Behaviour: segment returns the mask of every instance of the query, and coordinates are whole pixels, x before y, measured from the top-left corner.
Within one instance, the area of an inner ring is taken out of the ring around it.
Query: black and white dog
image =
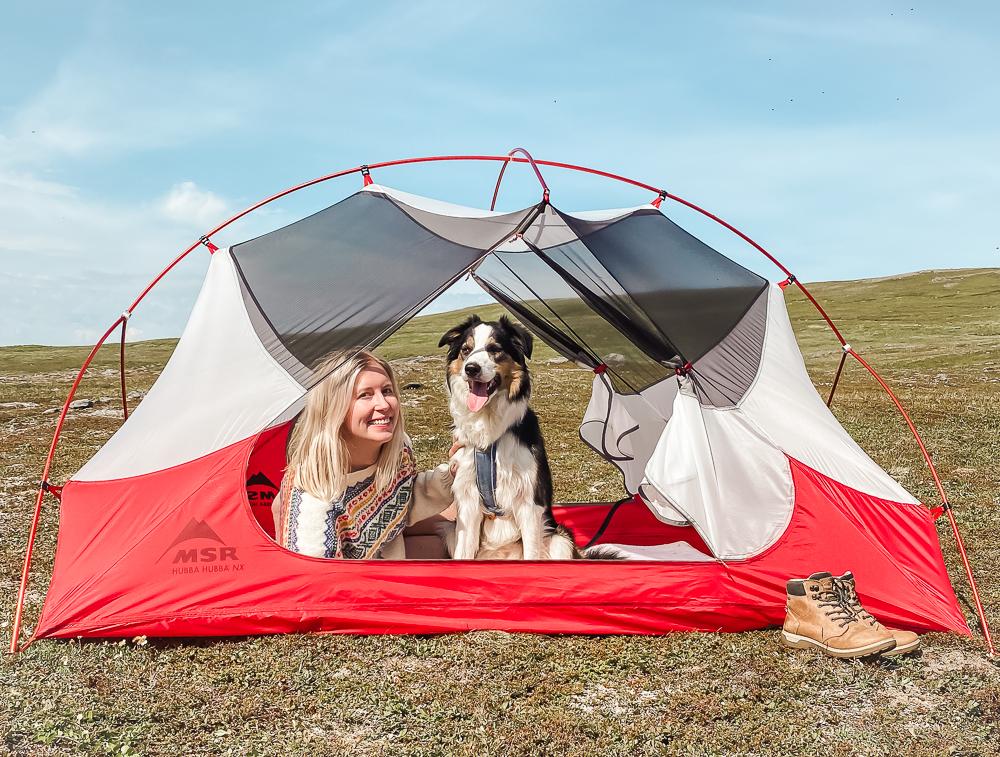
[[[443,335],[438,346],[448,348],[446,375],[456,439],[463,446],[452,459],[457,465],[453,487],[457,511],[455,529],[445,536],[453,559],[570,559],[580,556],[569,531],[556,523],[552,513],[553,485],[538,420],[528,404],[532,385],[525,360],[531,356],[533,337],[524,329],[503,316],[497,322],[483,322],[475,314]]]

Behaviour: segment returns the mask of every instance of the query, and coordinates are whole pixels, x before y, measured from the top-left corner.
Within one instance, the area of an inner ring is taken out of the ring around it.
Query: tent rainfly
[[[373,183],[367,165],[321,178],[258,203],[199,240],[213,254],[205,281],[179,343],[153,388],[117,432],[61,489],[47,482],[52,453],[42,475],[10,647],[17,652],[25,587],[44,492],[60,497],[59,537],[51,583],[30,642],[40,638],[233,635],[294,632],[431,633],[475,629],[590,634],[759,629],[783,622],[785,580],[819,570],[854,571],[865,606],[888,626],[970,634],[948,577],[934,522],[944,512],[955,523],[942,489],[942,507],[926,508],[872,460],[842,428],[810,382],[790,326],[782,292],[795,278],[774,285],[689,235],[659,210],[667,198],[714,216],[659,188],[579,166],[540,161],[517,149],[508,156],[458,157],[530,164],[545,189],[542,202],[514,213],[477,210],[426,199]],[[634,559],[610,562],[330,561],[295,554],[275,544],[268,504],[281,482],[287,433],[309,389],[325,378],[312,369],[330,351],[376,346],[456,280],[468,273],[557,353],[594,370],[592,394],[580,427],[582,441],[621,470],[627,497],[617,504],[557,505],[556,515],[579,541],[618,544]],[[208,238],[241,216],[296,189],[360,170],[363,190],[301,221],[221,250]],[[589,171],[656,192],[652,204],[610,211],[567,214],[552,205],[538,165]],[[122,386],[124,403],[124,325],[137,303],[197,242],[157,277],[98,343],[122,326]],[[883,383],[830,323],[842,345]],[[66,400],[61,422],[95,347]],[[455,160],[450,156],[378,164]]]

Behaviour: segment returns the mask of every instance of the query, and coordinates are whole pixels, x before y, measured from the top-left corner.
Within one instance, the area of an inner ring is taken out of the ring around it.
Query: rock
[[[73,400],[69,405],[69,409],[74,410],[86,409],[93,406],[93,402],[88,399]]]
[[[402,387],[404,390],[419,389],[423,388],[425,386],[421,383],[417,382],[409,382]]]
[[[545,363],[550,365],[553,364],[560,364],[569,362],[567,358],[560,356],[556,356],[545,361]]]
[[[31,409],[39,407],[37,403],[27,402],[6,402],[4,403],[0,403],[0,409],[8,410],[19,409]]]
[[[61,409],[57,407],[54,408],[50,408],[43,411],[43,414],[49,415],[58,413]]]
[[[145,396],[145,392],[139,391],[132,391],[127,393],[127,398],[130,400],[141,399]]]

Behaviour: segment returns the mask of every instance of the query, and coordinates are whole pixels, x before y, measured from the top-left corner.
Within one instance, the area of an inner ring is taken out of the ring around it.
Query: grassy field
[[[676,634],[660,638],[553,637],[485,632],[435,637],[292,636],[218,640],[37,643],[21,656],[0,662],[0,732],[5,750],[15,754],[427,754],[495,755],[800,754],[997,754],[1000,750],[1000,664],[986,656],[981,640],[929,634],[920,657],[848,663],[784,650],[771,630],[744,634]],[[956,509],[996,637],[1000,635],[1000,537],[996,536],[1000,499],[1000,270],[931,271],[876,281],[816,284],[812,289],[856,349],[876,365],[907,405],[928,443]],[[37,481],[60,406],[86,348],[0,347],[0,633],[5,647]],[[620,494],[617,474],[580,444],[576,430],[588,397],[591,376],[540,348],[535,356],[536,402],[552,459],[558,499],[569,500],[616,499]],[[404,393],[408,424],[423,464],[439,461],[449,443],[437,339],[457,318],[451,314],[417,319],[383,346],[404,381],[423,385]],[[929,476],[904,425],[889,401],[858,365],[848,364],[833,409],[860,444],[913,493],[930,503],[936,500]],[[116,346],[102,352],[77,396],[95,404],[70,415],[51,479],[62,483],[120,424]],[[825,397],[840,355],[838,344],[805,300],[789,289],[789,308],[812,377]],[[46,500],[27,606],[27,623],[31,626],[41,606],[55,548],[57,508]],[[139,393],[151,386],[174,344],[163,341],[129,345],[128,390]],[[949,571],[965,608],[969,594],[945,520],[938,525]]]

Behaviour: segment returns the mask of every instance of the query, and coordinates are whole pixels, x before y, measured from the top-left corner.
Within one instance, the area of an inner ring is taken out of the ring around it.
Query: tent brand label
[[[167,548],[157,561],[170,565],[172,575],[187,575],[197,573],[216,573],[241,572],[245,566],[238,556],[236,547],[227,545],[217,533],[204,521],[192,518]],[[203,544],[207,541],[214,542],[219,546]]]
[[[258,472],[247,479],[246,483],[247,497],[250,504],[255,506],[263,504],[269,505],[277,495],[278,487],[269,479],[262,472]]]

